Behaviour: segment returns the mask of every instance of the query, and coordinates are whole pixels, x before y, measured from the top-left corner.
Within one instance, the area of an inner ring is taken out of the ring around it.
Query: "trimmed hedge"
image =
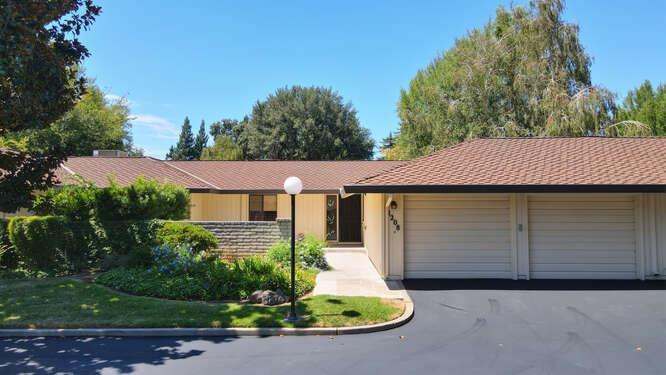
[[[32,216],[30,217],[14,217],[9,221],[8,230],[10,239],[15,249],[19,260],[29,269],[51,273],[62,272],[67,260],[75,256],[72,232],[68,228],[64,218],[52,216]]]
[[[199,225],[183,222],[166,222],[157,231],[157,242],[171,247],[177,247],[183,245],[190,246],[195,254],[208,251],[216,250],[218,247],[218,238],[212,233]]]
[[[174,184],[157,182],[140,177],[130,185],[122,187],[111,180],[110,187],[100,188],[82,179],[75,185],[67,185],[60,189],[51,189],[36,198],[33,209],[43,217],[45,222],[39,232],[47,233],[44,238],[31,232],[39,228],[25,228],[23,223],[17,227],[16,240],[22,243],[20,248],[15,246],[25,267],[39,267],[40,271],[53,261],[53,257],[62,257],[58,261],[59,269],[77,270],[87,266],[99,264],[104,267],[125,266],[146,266],[150,264],[151,249],[158,244],[157,231],[162,225],[162,220],[175,220],[187,218],[189,208],[189,191]],[[32,246],[50,237],[50,242],[42,251],[50,255],[46,257],[35,257],[39,251]],[[62,228],[54,230],[60,224]],[[48,270],[53,270],[52,263]]]

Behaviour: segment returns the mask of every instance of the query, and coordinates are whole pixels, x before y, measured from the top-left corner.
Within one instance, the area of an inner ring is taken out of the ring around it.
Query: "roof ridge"
[[[170,164],[170,163],[164,160],[162,160],[152,159],[161,163],[162,163],[170,168],[174,169],[191,177],[209,186],[218,190],[222,190],[222,189],[214,184],[195,175],[180,168]]]

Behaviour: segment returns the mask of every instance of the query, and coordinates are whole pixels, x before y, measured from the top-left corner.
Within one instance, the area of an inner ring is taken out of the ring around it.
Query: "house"
[[[314,234],[332,242],[362,243],[379,273],[389,279],[418,278],[496,278],[519,279],[562,278],[587,279],[632,279],[663,278],[666,274],[666,138],[522,138],[480,139],[466,142],[415,160],[403,162],[364,161],[208,161],[174,162],[143,158],[70,158],[60,172],[77,173],[102,185],[112,173],[120,183],[127,183],[139,175],[180,184],[192,190],[192,220],[270,220],[289,216],[288,196],[281,194],[282,181],[289,175],[299,176],[304,182],[304,192],[297,200],[297,232]]]
[[[72,181],[72,176],[79,175],[101,187],[108,186],[110,177],[121,185],[129,184],[140,176],[150,179],[175,183],[189,189],[191,196],[190,221],[274,221],[278,219],[288,219],[292,216],[289,197],[283,190],[284,180],[290,176],[298,176],[304,182],[304,191],[297,197],[296,232],[300,234],[310,234],[332,243],[362,244],[363,196],[356,195],[342,199],[339,193],[342,186],[383,172],[405,162],[364,160],[352,161],[165,161],[147,157],[70,157],[56,173],[59,179],[65,183]]]

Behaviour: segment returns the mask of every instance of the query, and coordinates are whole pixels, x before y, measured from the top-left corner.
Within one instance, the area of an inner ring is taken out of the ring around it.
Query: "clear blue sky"
[[[84,33],[83,40],[93,55],[84,62],[85,70],[109,96],[124,96],[131,102],[135,143],[149,155],[163,158],[169,146],[175,142],[184,117],[189,116],[196,130],[202,118],[209,124],[221,118],[241,118],[250,112],[252,105],[280,87],[297,84],[331,87],[354,105],[362,125],[370,129],[376,141],[398,128],[396,106],[401,88],[406,88],[414,74],[469,30],[482,25],[492,17],[497,6],[508,1],[273,1],[156,1],[111,0],[98,2],[104,10],[92,29]],[[569,0],[565,19],[580,24],[582,41],[594,60],[592,71],[594,83],[604,85],[621,96],[647,78],[654,82],[666,82],[666,0],[603,1]]]

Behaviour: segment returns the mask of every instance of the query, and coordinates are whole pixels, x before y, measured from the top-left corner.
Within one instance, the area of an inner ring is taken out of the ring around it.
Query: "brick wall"
[[[254,255],[263,253],[273,244],[281,240],[289,240],[290,236],[290,220],[286,219],[279,219],[276,221],[192,221],[191,223],[200,225],[215,234],[219,240],[219,250],[224,256],[231,257]]]

